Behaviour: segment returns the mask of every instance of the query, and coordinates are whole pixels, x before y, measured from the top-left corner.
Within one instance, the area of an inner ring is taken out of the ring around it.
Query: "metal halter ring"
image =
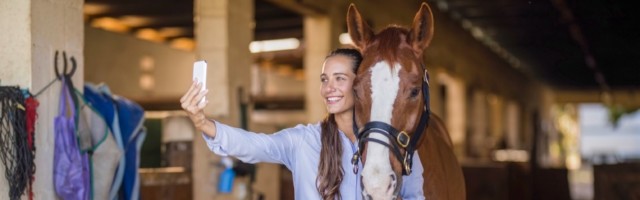
[[[353,173],[356,174],[357,174],[359,170],[359,166],[356,164],[357,165],[353,165]]]
[[[409,163],[408,162],[410,158],[408,158],[409,153],[407,152],[405,152],[404,164],[403,163],[405,170],[405,171],[407,175],[411,174],[411,167]]]
[[[397,142],[402,148],[406,148],[409,144],[410,139],[411,139],[407,133],[405,131],[401,131],[397,136],[397,139],[396,137]],[[404,141],[406,142],[403,142]]]
[[[429,85],[428,74],[428,72],[425,68],[424,71],[423,77],[425,84],[426,82],[428,86]]]

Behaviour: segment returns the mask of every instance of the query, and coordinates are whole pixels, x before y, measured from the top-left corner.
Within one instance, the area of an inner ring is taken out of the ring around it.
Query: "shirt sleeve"
[[[403,186],[401,190],[401,195],[403,200],[424,200],[425,198],[423,188],[424,181],[423,174],[424,170],[419,156],[417,151],[413,154],[412,174],[403,177]]]
[[[295,145],[300,140],[307,128],[303,125],[299,125],[295,127],[282,130],[273,134],[255,133],[238,128],[233,127],[214,121],[216,124],[216,136],[213,138],[203,134],[204,140],[211,151],[220,156],[232,156],[246,163],[266,162],[283,164],[290,168],[294,160],[293,151],[294,153]]]

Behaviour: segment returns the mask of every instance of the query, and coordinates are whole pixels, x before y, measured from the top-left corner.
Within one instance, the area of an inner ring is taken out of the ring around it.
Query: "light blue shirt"
[[[221,156],[233,156],[246,163],[265,162],[283,164],[292,172],[294,187],[295,199],[308,200],[321,199],[316,187],[316,179],[318,172],[318,164],[320,159],[321,141],[321,128],[320,124],[297,125],[296,127],[285,129],[273,134],[257,134],[216,122],[216,137],[212,138],[203,134],[205,140],[209,148],[215,153]],[[344,176],[340,188],[342,200],[362,199],[361,184],[358,178],[362,169],[362,165],[360,161],[358,175],[354,174],[351,162],[352,155],[356,150],[356,146],[341,132],[343,150],[342,165]],[[414,199],[418,200],[425,199],[423,191],[423,167],[416,152],[414,156],[413,172],[408,176],[403,177],[403,186],[400,192],[401,199]]]

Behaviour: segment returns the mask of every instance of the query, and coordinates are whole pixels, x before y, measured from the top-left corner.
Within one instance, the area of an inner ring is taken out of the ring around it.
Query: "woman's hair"
[[[354,74],[357,70],[357,69],[360,65],[363,59],[361,54],[358,50],[354,49],[343,48],[339,48],[332,51],[326,56],[325,60],[331,57],[339,55],[348,57],[352,59],[353,63],[352,67]]]
[[[318,169],[318,175],[316,181],[318,190],[323,200],[327,200],[340,199],[340,185],[343,179],[344,173],[341,160],[342,159],[343,149],[338,129],[334,114],[329,114],[321,123],[321,140],[322,144]],[[329,54],[325,59],[339,55],[348,57],[352,59],[352,69],[355,74],[362,60],[361,54],[356,49],[336,49]]]

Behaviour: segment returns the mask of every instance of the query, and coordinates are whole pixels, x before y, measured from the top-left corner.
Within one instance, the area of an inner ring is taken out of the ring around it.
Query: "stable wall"
[[[178,100],[191,85],[193,63],[196,55],[192,52],[188,52],[171,48],[167,45],[142,40],[129,35],[115,33],[85,26],[85,43],[86,69],[85,80],[94,84],[105,83],[109,86],[113,93],[137,101],[148,101],[170,99]],[[140,83],[144,76],[149,77],[153,83],[148,89],[143,89]]]

